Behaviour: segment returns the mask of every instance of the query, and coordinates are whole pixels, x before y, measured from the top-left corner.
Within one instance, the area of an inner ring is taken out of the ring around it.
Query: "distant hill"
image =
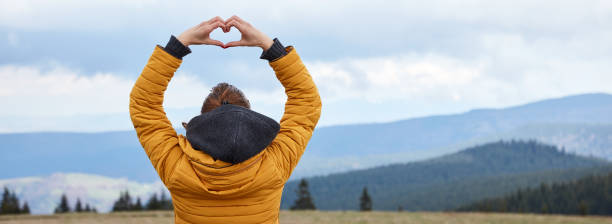
[[[403,162],[420,160],[454,152],[467,147],[501,139],[536,139],[551,144],[564,147],[569,151],[584,155],[590,155],[612,159],[612,94],[585,94],[541,101],[519,106],[502,109],[482,109],[460,114],[423,117],[387,123],[348,125],[317,128],[304,156],[293,174],[292,178],[333,173]],[[89,173],[113,177],[124,177],[138,181],[153,181],[158,179],[136,137],[134,131],[120,131],[99,133],[69,133],[65,132],[43,133],[0,134],[0,178],[49,175],[55,172],[76,172]]]
[[[573,152],[581,155],[601,157],[612,161],[612,124],[594,124],[560,123],[551,123],[547,124],[531,124],[523,126],[508,132],[495,134],[479,141],[491,141],[501,139],[533,139],[562,148],[569,152]]]
[[[113,178],[96,175],[80,173],[55,173],[48,176],[26,177],[0,180],[0,187],[6,187],[16,192],[20,200],[27,201],[33,214],[48,214],[53,213],[54,209],[58,204],[62,193],[67,193],[69,204],[73,209],[76,202],[77,196],[84,203],[88,203],[97,208],[98,212],[109,212],[115,200],[117,200],[121,191],[128,190],[132,198],[140,197],[144,203],[154,193],[167,192],[161,181],[146,183],[131,181],[124,178]]]
[[[573,180],[591,174],[599,174],[612,172],[612,165],[598,159],[587,158],[556,151],[555,147],[526,142],[503,143],[498,142],[426,161],[392,165],[370,169],[309,179],[311,191],[318,208],[327,209],[355,209],[358,202],[358,197],[362,186],[367,185],[374,200],[374,209],[395,210],[399,204],[406,210],[449,210],[473,201],[485,198],[496,197],[515,190],[521,187],[536,186],[542,182],[551,183],[566,180]],[[83,173],[56,173],[46,176],[25,177],[8,179],[0,179],[0,188],[6,186],[17,193],[20,199],[27,200],[34,214],[50,213],[57,204],[61,194],[66,192],[72,206],[78,196],[83,201],[93,204],[101,212],[109,211],[114,201],[119,196],[119,192],[128,189],[133,197],[149,198],[152,193],[165,189],[159,180],[143,182]],[[295,199],[295,182],[288,182],[283,196],[282,207],[287,208]],[[507,145],[519,145],[516,151]],[[498,149],[493,146],[503,144]]]
[[[324,176],[308,178],[309,186],[317,208],[326,210],[357,209],[359,195],[363,187],[367,187],[373,200],[374,209],[385,210],[394,210],[400,205],[406,210],[445,210],[492,195],[499,195],[515,189],[544,181],[554,181],[560,179],[577,178],[592,172],[612,171],[612,165],[608,162],[600,159],[583,157],[559,151],[556,147],[542,144],[532,141],[527,142],[521,141],[500,142],[502,141],[474,147],[452,154],[424,161],[391,165]],[[294,202],[297,181],[286,183],[281,207],[286,209]]]
[[[554,99],[545,100],[518,106],[500,109],[480,109],[460,114],[432,116],[410,119],[387,123],[347,125],[322,128],[315,132],[301,163],[297,166],[296,171],[307,173],[316,173],[314,169],[322,170],[324,174],[393,163],[420,160],[458,151],[463,148],[501,139],[510,139],[502,135],[530,125],[551,124],[606,125],[612,125],[612,95],[606,94],[585,94]],[[605,142],[606,156],[612,151],[612,135],[608,134],[599,142]],[[546,142],[556,146],[558,142]],[[580,155],[583,148],[577,148]],[[562,142],[573,144],[565,140]],[[593,156],[602,156],[597,153]],[[325,164],[318,166],[312,164]]]
[[[28,176],[44,176],[59,172],[69,173],[74,172],[88,173],[114,177],[123,177],[138,181],[153,181],[158,179],[157,174],[149,161],[136,136],[135,131],[126,131],[122,132],[92,133],[38,133],[6,134],[0,135],[0,178],[16,178]]]
[[[530,124],[550,123],[612,124],[612,95],[606,94],[585,94],[541,101],[519,106],[500,109],[480,109],[461,114],[433,116],[405,120],[388,123],[347,125],[322,128],[316,131],[309,145],[311,154],[323,156],[366,155],[378,154],[379,152],[392,153],[443,147],[479,137],[485,137],[495,133],[506,132]]]
[[[550,184],[562,181],[568,181],[575,180],[590,175],[599,175],[612,172],[612,165],[606,165],[602,166],[581,168],[573,168],[562,170],[554,170],[540,171],[507,175],[459,180],[420,189],[418,192],[412,192],[408,194],[399,195],[382,199],[381,209],[386,208],[393,209],[394,206],[400,205],[404,208],[409,208],[413,210],[425,210],[430,211],[451,210],[476,200],[504,195],[517,189],[524,187],[535,187],[543,183]]]
[[[509,195],[499,198],[487,199],[464,206],[456,210],[461,211],[507,212],[520,213],[540,213],[594,215],[612,215],[612,193],[612,173],[608,173],[610,174],[597,176],[593,175],[574,181],[562,183],[543,184],[538,187],[517,190],[517,191]]]

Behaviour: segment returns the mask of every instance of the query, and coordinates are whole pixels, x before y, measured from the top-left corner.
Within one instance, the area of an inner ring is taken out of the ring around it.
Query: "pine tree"
[[[10,205],[10,192],[7,187],[4,187],[4,190],[2,195],[2,199],[0,207],[0,214],[11,214],[10,212],[12,209]]]
[[[20,214],[30,214],[30,210],[29,206],[27,202],[24,202],[23,206],[20,212],[22,213]]]
[[[154,193],[150,198],[147,203],[146,208],[148,210],[160,210],[161,208],[160,203],[159,201],[156,193]]]
[[[171,201],[169,197],[168,199],[164,191],[162,190],[160,194],[161,196],[159,201],[161,210],[172,210],[173,208],[172,202]]]
[[[370,197],[367,191],[367,187],[364,187],[362,194],[360,198],[360,210],[363,211],[371,211],[372,209],[372,202]]]
[[[143,207],[140,197],[137,197],[136,203],[134,205],[132,209],[132,210],[136,211],[140,211],[143,210]]]
[[[11,194],[10,201],[12,210],[12,214],[20,214],[21,212],[21,210],[19,200],[16,195],[15,192],[11,192]]]
[[[79,197],[78,199],[77,197],[77,200],[75,206],[75,212],[83,212],[83,208],[82,204]]]
[[[131,210],[133,206],[131,196],[130,196],[128,191],[127,190],[124,192],[120,192],[120,196],[118,200],[116,201],[115,202],[112,209],[113,212],[124,211],[129,211]]]
[[[4,187],[4,191],[2,196],[2,200],[0,203],[0,214],[19,214],[21,211],[20,204],[18,199],[15,193],[10,191],[7,187]]]
[[[316,208],[313,202],[308,188],[308,184],[306,180],[305,179],[301,179],[298,189],[296,192],[298,196],[298,197],[294,203],[294,205],[289,209],[294,210],[315,210]]]
[[[133,205],[131,196],[130,195],[128,191],[126,190],[124,194],[125,207],[125,211],[129,211],[132,210]]]
[[[10,195],[10,193],[7,187],[4,187],[2,197],[0,200],[0,214],[6,214],[6,212],[8,208],[8,199]]]
[[[70,206],[69,208],[68,200],[66,194],[62,194],[59,205],[56,207],[55,212],[56,213],[67,213],[71,211]]]
[[[588,215],[588,209],[589,211],[587,203],[584,201],[580,201],[580,203],[578,205],[579,214],[585,216],[583,215]]]
[[[612,191],[612,172],[607,175],[597,176],[588,176],[575,181],[562,183],[556,183],[551,185],[543,184],[536,188],[528,188],[519,190],[514,193],[504,197],[487,199],[458,208],[459,211],[512,212],[544,213],[547,214],[570,214],[593,215],[611,215],[612,195],[608,194]]]
[[[91,212],[91,208],[89,204],[87,203],[85,207],[85,212]]]

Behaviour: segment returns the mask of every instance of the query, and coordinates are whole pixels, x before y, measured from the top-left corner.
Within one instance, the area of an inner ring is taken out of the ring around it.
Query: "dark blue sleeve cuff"
[[[179,59],[181,59],[185,56],[192,52],[191,51],[188,47],[184,46],[174,35],[172,35],[166,46],[163,48],[166,52],[175,57]]]
[[[278,59],[287,54],[285,48],[282,44],[278,39],[279,38],[274,38],[274,42],[273,44],[268,50],[264,51],[260,57],[260,59],[265,59],[269,61],[274,61]]]

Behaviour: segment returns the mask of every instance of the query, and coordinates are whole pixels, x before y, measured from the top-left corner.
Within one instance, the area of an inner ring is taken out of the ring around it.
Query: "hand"
[[[224,22],[221,18],[217,16],[207,21],[205,21],[185,31],[177,38],[181,43],[187,47],[190,45],[198,45],[202,44],[209,45],[214,45],[224,47],[224,45],[221,41],[215,40],[210,38],[210,34],[214,29],[219,28],[224,28]]]
[[[224,48],[240,46],[254,46],[261,47],[265,51],[269,49],[272,45],[274,43],[272,39],[265,34],[255,28],[249,23],[234,15],[230,18],[226,20],[224,24],[223,31],[226,33],[230,31],[231,27],[236,27],[241,33],[241,40],[237,41],[233,41],[228,43],[223,46]]]

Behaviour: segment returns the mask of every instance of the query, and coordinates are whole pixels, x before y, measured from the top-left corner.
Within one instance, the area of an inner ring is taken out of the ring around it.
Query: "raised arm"
[[[321,114],[321,100],[317,89],[312,79],[293,46],[285,49],[289,54],[269,63],[274,70],[278,79],[285,88],[285,92],[287,96],[284,114],[280,122],[281,127],[278,135],[269,148],[277,158],[278,163],[281,174],[285,180],[289,178],[293,170],[297,165],[300,158],[303,154]]]
[[[190,52],[188,46],[191,44],[206,44],[224,46],[221,42],[209,39],[209,33],[216,28],[223,27],[223,20],[217,17],[202,23],[186,31],[177,38],[172,37],[165,49],[157,46],[134,86],[130,94],[130,115],[139,140],[145,151],[163,182],[167,183],[174,168],[182,154],[182,151],[178,145],[178,141],[177,134],[164,112],[163,105],[164,94],[169,82],[182,62],[181,58]]]
[[[270,65],[275,72],[277,77],[284,87],[287,98],[285,105],[285,111],[280,123],[281,127],[277,136],[267,149],[276,162],[281,176],[285,180],[287,180],[304,152],[308,142],[319,119],[321,111],[321,101],[316,87],[310,75],[293,47],[284,48],[277,39],[273,40],[238,17],[234,16],[226,21],[226,27],[223,31],[227,32],[233,26],[239,29],[242,34],[242,40],[228,43],[226,47],[241,46],[256,46],[260,47],[265,51],[260,58],[270,60]]]

